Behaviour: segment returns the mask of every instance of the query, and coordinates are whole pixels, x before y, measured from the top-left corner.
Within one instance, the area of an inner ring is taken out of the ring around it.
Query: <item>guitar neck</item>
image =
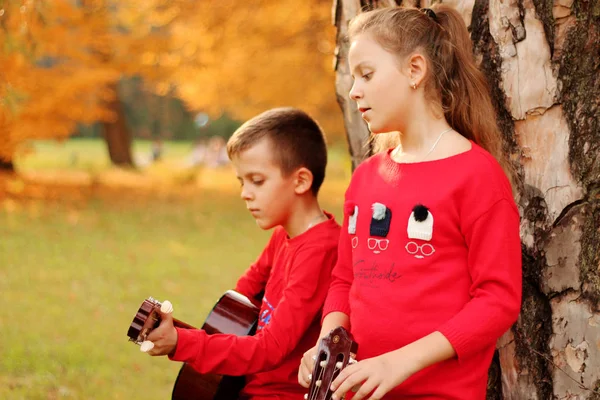
[[[173,318],[173,322],[174,326],[179,328],[186,329],[198,329],[193,326],[186,323],[177,319]]]

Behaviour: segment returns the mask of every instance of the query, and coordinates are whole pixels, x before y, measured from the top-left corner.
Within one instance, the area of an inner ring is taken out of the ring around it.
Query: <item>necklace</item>
[[[422,159],[423,160],[424,160],[431,154],[438,144],[444,134],[453,130],[453,128],[449,128],[441,132],[436,140],[432,146]],[[401,143],[393,150],[392,155],[397,155],[400,151],[401,147]]]
[[[436,140],[433,145],[424,157],[423,159],[426,159],[432,152],[434,150],[444,134],[448,132],[453,130],[453,128],[449,128],[441,132]]]
[[[325,216],[321,210],[319,214],[314,218],[311,221],[306,229],[307,230],[308,230],[312,227],[323,217],[325,217]]]

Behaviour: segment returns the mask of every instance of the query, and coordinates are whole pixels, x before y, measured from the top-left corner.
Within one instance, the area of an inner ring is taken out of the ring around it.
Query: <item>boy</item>
[[[174,328],[171,314],[162,314],[163,322],[147,338],[155,344],[148,353],[152,355],[168,355],[171,360],[186,362],[201,373],[215,373],[227,375],[246,375],[246,384],[241,396],[254,400],[263,399],[302,399],[305,391],[297,382],[298,361],[306,350],[312,347],[318,338],[320,327],[320,314],[329,286],[331,271],[337,260],[337,246],[340,228],[332,215],[321,210],[316,196],[324,178],[327,156],[323,134],[317,123],[302,111],[291,108],[280,108],[267,111],[249,120],[234,133],[227,144],[227,151],[242,187],[241,196],[260,229],[275,229],[267,245],[257,260],[237,282],[236,290],[251,299],[259,297],[264,291],[257,330],[255,336],[207,335],[204,331]]]

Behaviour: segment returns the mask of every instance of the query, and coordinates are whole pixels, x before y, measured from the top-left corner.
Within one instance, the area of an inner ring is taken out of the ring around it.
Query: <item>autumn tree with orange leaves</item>
[[[272,2],[264,0],[205,2],[177,0],[134,0],[126,2],[111,0],[20,0],[0,0],[0,39],[3,44],[0,54],[0,155],[4,167],[9,166],[22,145],[31,139],[62,139],[74,134],[77,123],[102,122],[111,158],[117,164],[131,164],[129,135],[118,96],[117,83],[124,77],[141,76],[149,89],[163,95],[169,94],[181,97],[192,112],[201,111],[217,116],[225,111],[238,118],[245,119],[270,107],[287,105],[300,107],[311,113],[330,131],[341,132],[341,118],[333,89],[332,61],[334,36],[330,13],[330,1],[315,0],[300,3],[287,0]]]

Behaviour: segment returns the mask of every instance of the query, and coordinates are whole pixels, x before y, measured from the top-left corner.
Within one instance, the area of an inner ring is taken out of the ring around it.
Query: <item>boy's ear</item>
[[[310,190],[312,186],[313,180],[313,175],[311,171],[305,167],[300,167],[295,173],[295,194],[303,194]]]

